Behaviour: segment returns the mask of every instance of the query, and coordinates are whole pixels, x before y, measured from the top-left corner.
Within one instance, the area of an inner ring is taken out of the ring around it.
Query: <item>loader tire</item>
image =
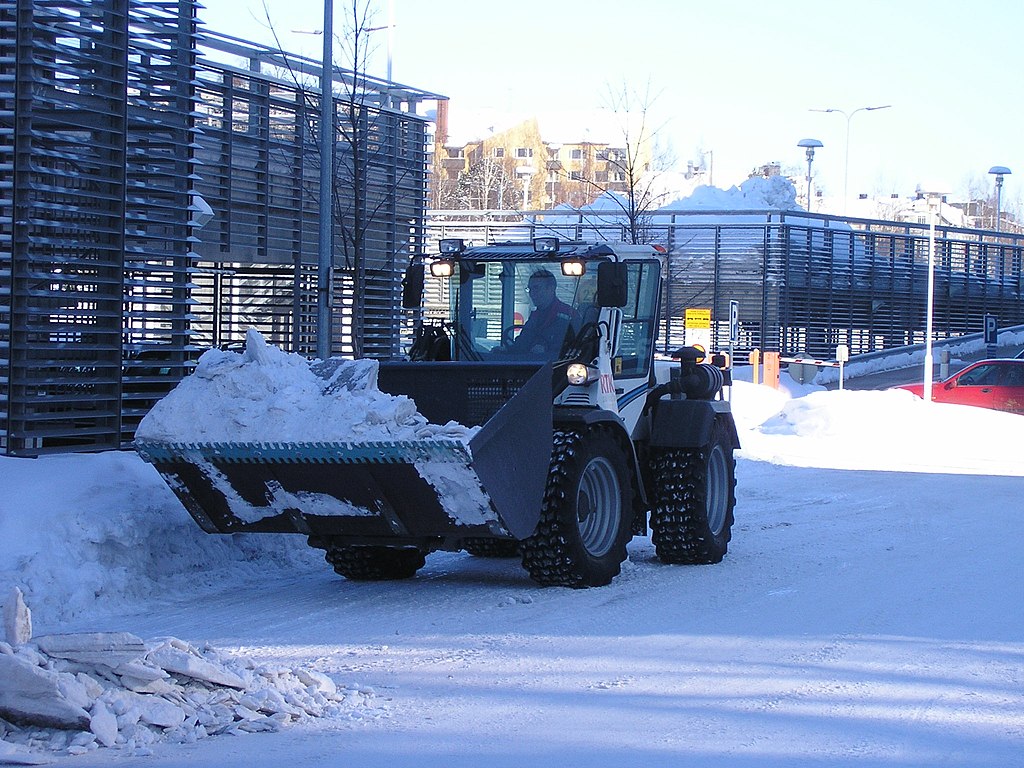
[[[555,430],[552,457],[540,520],[534,533],[520,544],[523,565],[535,581],[544,586],[591,587],[607,585],[619,572],[626,557],[626,544],[631,535],[633,486],[623,451],[616,439],[605,430],[596,429],[586,432]]]
[[[519,541],[515,540],[474,537],[465,539],[462,543],[463,549],[472,556],[486,558],[511,558],[520,555]]]
[[[711,564],[720,562],[726,554],[734,520],[735,492],[735,462],[732,445],[725,427],[716,421],[709,443],[698,449],[661,449],[652,454],[653,504],[650,520],[653,541],[658,558],[666,564]]]
[[[396,548],[381,546],[335,546],[326,550],[325,558],[333,567],[336,572],[347,579],[358,581],[395,580],[411,578],[425,563],[425,555],[422,550],[415,548]]]

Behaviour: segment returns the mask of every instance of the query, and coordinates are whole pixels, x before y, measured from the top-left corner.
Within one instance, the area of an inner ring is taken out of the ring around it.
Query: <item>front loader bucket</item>
[[[532,533],[539,518],[552,444],[551,370],[545,365],[467,443],[456,439],[428,439],[409,441],[313,443],[163,443],[136,441],[139,456],[152,463],[200,526],[208,532],[289,532],[343,538],[359,543],[409,542],[470,537],[524,538]]]

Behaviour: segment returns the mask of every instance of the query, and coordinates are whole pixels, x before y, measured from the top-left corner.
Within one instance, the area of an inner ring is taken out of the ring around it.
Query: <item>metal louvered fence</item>
[[[666,247],[669,278],[664,289],[659,347],[667,352],[683,345],[685,310],[698,307],[712,310],[712,345],[719,350],[729,346],[729,302],[740,302],[740,341],[735,350],[744,356],[754,348],[790,355],[832,358],[838,344],[847,344],[852,355],[924,342],[925,338],[930,239],[929,225],[834,217],[797,211],[660,211],[644,224],[645,241]],[[1024,238],[1018,235],[940,226],[935,228],[933,340],[981,331],[984,314],[994,314],[1002,327],[1024,323]],[[623,241],[628,233],[621,222],[561,212],[534,212],[527,217],[446,211],[431,215],[431,251],[441,237],[459,237],[481,244],[554,235],[567,240]]]
[[[14,456],[126,446],[149,407],[192,370],[202,349],[241,341],[251,326],[285,349],[309,354],[315,348],[318,244],[320,63],[201,30],[195,0],[0,0],[0,360],[0,452]],[[385,356],[397,353],[403,318],[397,311],[403,266],[422,249],[425,216],[428,122],[415,108],[434,94],[335,68],[336,141],[334,145],[333,352]]]

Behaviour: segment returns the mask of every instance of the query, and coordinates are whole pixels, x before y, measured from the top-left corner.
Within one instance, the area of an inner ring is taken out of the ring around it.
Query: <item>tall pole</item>
[[[333,0],[324,0],[323,49],[321,77],[320,166],[318,274],[317,330],[316,353],[318,358],[325,360],[332,355],[332,328],[331,295],[333,256],[333,220],[332,211],[334,120],[333,83]]]
[[[843,110],[834,108],[820,109],[811,109],[810,111],[829,113],[838,113],[843,115],[846,120],[846,144],[844,154],[844,175],[843,212],[845,216],[847,211],[848,191],[848,176],[851,121],[853,116],[861,111],[874,111],[889,108],[893,105],[882,105],[880,106],[867,106],[858,108],[848,113]]]
[[[995,226],[995,231],[999,234],[1001,227],[1001,192],[1004,180],[1004,176],[1012,173],[1010,169],[1004,166],[994,166],[990,168],[989,173],[995,175],[995,181],[997,196],[997,206]]]
[[[848,197],[848,178],[849,160],[850,138],[850,130],[852,115],[861,110],[855,110],[846,117],[846,131],[844,157],[844,175],[843,198],[843,215],[847,215]]]
[[[812,166],[814,151],[812,148],[808,148],[806,152],[807,160],[807,190],[806,195],[807,205],[807,209],[810,213],[811,207],[811,192],[812,170]]]
[[[929,246],[927,292],[926,303],[926,329],[923,388],[923,398],[926,403],[932,403],[932,384],[934,365],[932,342],[934,279],[935,255],[935,241],[936,199],[933,195],[928,197],[929,219]]]
[[[996,183],[997,191],[997,204],[996,227],[996,233],[1000,232],[1001,224],[1001,191],[1003,183],[1003,177],[999,176]]]
[[[824,145],[818,139],[807,138],[799,141],[797,146],[806,149],[806,156],[808,168],[807,173],[807,189],[806,208],[809,213],[811,210],[811,193],[812,171],[812,165],[815,148],[819,148]]]
[[[387,44],[387,68],[386,75],[389,88],[392,80],[392,63],[394,39],[394,5],[393,0],[388,0],[388,21]]]

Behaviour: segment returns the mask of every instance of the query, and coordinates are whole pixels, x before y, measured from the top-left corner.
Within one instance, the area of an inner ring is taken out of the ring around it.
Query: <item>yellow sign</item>
[[[685,328],[690,329],[710,329],[711,325],[711,310],[707,308],[696,308],[694,309],[686,309],[684,314]]]

